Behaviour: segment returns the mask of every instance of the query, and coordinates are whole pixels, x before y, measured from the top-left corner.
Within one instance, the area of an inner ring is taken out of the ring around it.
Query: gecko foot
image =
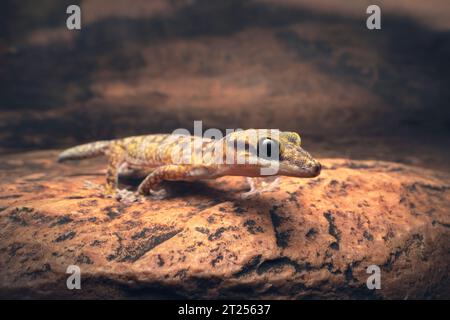
[[[84,183],[83,187],[86,189],[91,190],[95,190],[99,191],[104,192],[104,187],[103,185],[91,182],[92,181],[85,180]]]
[[[149,195],[148,193],[147,197],[153,200],[160,200],[167,199],[169,196],[169,192],[165,189],[159,189],[157,190],[149,190]]]
[[[113,198],[115,194],[115,189],[107,190],[104,185],[91,182],[91,181],[86,180],[85,179],[83,188],[89,190],[93,190],[98,192],[99,193],[98,196],[101,197],[109,198]]]
[[[141,198],[137,193],[124,189],[120,190],[117,190],[114,197],[115,197],[115,199],[124,204],[130,204],[141,201]]]
[[[243,199],[248,199],[259,195],[266,192],[271,192],[275,191],[279,189],[279,177],[275,176],[271,177],[263,178],[247,178],[247,181],[250,187],[249,191],[241,195]]]
[[[86,180],[84,183],[84,188],[90,190],[95,190],[99,191],[102,197],[106,198],[115,199],[122,203],[126,204],[130,204],[136,202],[140,202],[141,199],[137,193],[124,189],[108,189],[103,185],[94,183],[90,181]]]

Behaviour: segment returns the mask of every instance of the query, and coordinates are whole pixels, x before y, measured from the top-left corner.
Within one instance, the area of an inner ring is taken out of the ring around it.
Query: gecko
[[[146,176],[137,188],[137,195],[152,196],[160,200],[167,196],[167,190],[162,185],[164,181],[189,181],[209,179],[213,179],[224,176],[243,176],[249,178],[267,178],[261,169],[273,167],[278,170],[268,175],[274,177],[285,176],[305,178],[312,178],[318,176],[321,171],[321,164],[302,148],[300,135],[295,132],[289,132],[272,129],[250,129],[233,132],[220,139],[207,138],[198,136],[167,134],[155,134],[129,137],[120,139],[99,141],[84,144],[67,149],[59,155],[58,162],[63,162],[69,160],[79,160],[104,155],[108,157],[108,164],[106,172],[106,182],[102,189],[105,195],[120,199],[123,195],[123,190],[118,190],[118,181],[119,175],[132,172],[144,172]],[[257,184],[250,181],[251,190],[245,196],[258,193]]]

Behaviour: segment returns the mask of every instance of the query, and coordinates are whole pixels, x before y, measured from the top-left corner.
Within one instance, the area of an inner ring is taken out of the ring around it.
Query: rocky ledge
[[[86,180],[96,183],[102,182],[103,163],[100,159],[67,165],[54,164],[55,152],[37,152],[0,157],[0,298],[237,298],[299,299],[346,298],[379,299],[450,298],[449,268],[450,264],[450,178],[447,174],[393,163],[339,159],[322,159],[325,168],[318,178],[307,180],[281,177],[279,190],[250,199],[243,199],[239,196],[246,188],[245,179],[228,177],[205,183],[172,183],[176,195],[170,199],[125,205],[99,196],[96,191],[83,187]],[[66,285],[68,265],[78,265],[81,271],[81,290],[68,290]],[[381,271],[381,290],[369,290],[366,285],[369,265],[378,265]]]

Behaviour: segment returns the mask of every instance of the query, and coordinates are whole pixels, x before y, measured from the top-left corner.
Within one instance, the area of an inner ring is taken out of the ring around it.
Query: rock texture
[[[240,199],[240,193],[247,188],[243,178],[225,178],[205,183],[173,183],[176,197],[160,201],[147,201],[127,206],[99,196],[95,190],[83,188],[85,179],[100,184],[104,167],[101,159],[68,165],[54,164],[55,152],[35,152],[18,155],[3,156],[0,160],[0,296],[15,298],[256,298],[283,299],[360,298],[366,299],[391,298],[450,298],[449,284],[450,248],[450,178],[447,174],[386,162],[323,159],[325,167],[320,177],[309,180],[281,178],[280,190],[249,200]],[[366,267],[374,264],[381,268],[381,290],[369,290],[366,286]],[[81,290],[66,289],[67,267],[74,264],[81,268]]]

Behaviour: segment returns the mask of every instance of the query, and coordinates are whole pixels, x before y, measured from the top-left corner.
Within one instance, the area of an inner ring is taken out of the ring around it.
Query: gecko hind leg
[[[113,169],[109,168],[107,170],[107,185],[99,184],[88,180],[84,180],[83,184],[83,188],[89,190],[94,190],[99,191],[103,194],[104,194],[108,193],[105,191],[109,188],[107,186],[109,182],[109,184],[114,185],[118,183],[114,180],[114,170],[117,170],[117,175],[128,174],[130,174],[128,169],[126,165],[126,163],[120,165],[117,169],[111,168]],[[110,166],[116,166],[116,164],[110,164]],[[112,195],[110,192],[108,195],[110,198]]]
[[[111,144],[111,145],[107,153],[109,161],[106,173],[106,179],[105,192],[104,192],[106,196],[114,196],[118,187],[118,180],[119,170],[124,161],[124,155],[125,153],[123,147],[119,144]]]
[[[115,198],[121,202],[128,203],[134,202],[139,200],[137,196],[132,192],[125,189],[121,190],[117,187],[119,186],[118,179],[119,175],[129,169],[124,159],[126,153],[123,147],[120,143],[115,144],[111,144],[108,151],[109,163],[106,174],[106,184],[104,188],[104,195],[109,198]]]
[[[116,188],[115,199],[122,203],[126,204],[130,204],[138,202],[141,202],[142,198],[138,192],[134,192],[126,189],[122,189]],[[128,163],[124,162],[118,167],[117,172],[118,178],[130,179],[134,179],[138,177],[142,177],[144,172],[143,170],[133,169],[135,168],[130,167]],[[148,175],[148,170],[147,173]]]

